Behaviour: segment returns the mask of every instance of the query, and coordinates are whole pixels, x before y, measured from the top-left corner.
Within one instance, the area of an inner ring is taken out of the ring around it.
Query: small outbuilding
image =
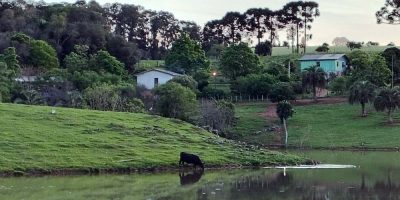
[[[322,68],[328,75],[332,73],[333,73],[338,76],[341,76],[348,66],[349,64],[349,58],[344,54],[320,54],[316,55],[305,55],[301,58],[299,59],[301,68],[301,71],[305,71],[304,70],[313,66],[318,66]]]
[[[182,74],[179,74],[171,71],[155,68],[157,69],[153,69],[139,73],[135,75],[137,78],[137,85],[146,87],[148,89],[152,89],[157,86],[160,85],[167,83],[170,80],[178,76],[182,76]]]

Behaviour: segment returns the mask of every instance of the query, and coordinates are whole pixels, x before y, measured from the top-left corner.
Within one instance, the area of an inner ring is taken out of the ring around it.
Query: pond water
[[[354,152],[332,151],[308,151],[306,152],[292,152],[310,157],[326,164],[335,164],[354,165],[356,168],[336,169],[290,169],[227,170],[211,171],[190,171],[153,174],[115,175],[87,176],[15,178],[0,178],[0,199],[12,200],[17,199],[63,200],[68,199],[93,199],[100,200],[104,199],[165,200],[248,200],[281,199],[313,199],[317,200],[338,199],[400,199],[400,152]]]

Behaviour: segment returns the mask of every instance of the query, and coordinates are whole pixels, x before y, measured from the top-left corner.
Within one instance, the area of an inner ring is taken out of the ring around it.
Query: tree
[[[241,44],[231,46],[226,48],[223,53],[220,63],[221,63],[220,69],[223,74],[227,77],[233,80],[240,76],[245,76],[248,74],[257,72],[260,68],[259,59],[248,46],[248,45],[244,43],[239,43]]]
[[[118,75],[122,75],[126,74],[125,70],[124,69],[124,64],[119,61],[114,57],[110,55],[107,51],[99,50],[96,54],[92,55],[90,59],[89,64],[90,69],[99,73],[108,73]]]
[[[306,51],[307,41],[309,37],[307,34],[307,29],[311,29],[311,25],[308,24],[311,23],[312,23],[316,17],[320,16],[320,12],[318,7],[319,7],[318,3],[310,1],[308,2],[306,1],[301,4],[300,5],[300,15],[302,16],[304,25],[304,38],[305,36],[304,45],[304,53],[306,53]]]
[[[400,24],[400,15],[399,11],[400,7],[400,1],[398,0],[386,0],[385,4],[384,5],[380,10],[376,12],[377,23],[380,24],[384,23],[385,24],[392,24],[396,25]]]
[[[15,82],[15,78],[19,75],[20,71],[20,68],[16,53],[15,48],[11,47],[4,50],[3,54],[0,54],[0,102],[4,101],[8,101],[11,100],[10,93],[12,86],[13,82]]]
[[[245,12],[247,28],[247,30],[257,37],[258,43],[259,44],[261,43],[261,39],[265,36],[264,35],[267,31],[264,21],[266,17],[267,14],[271,12],[268,8],[251,8]]]
[[[88,70],[89,68],[89,57],[88,53],[89,47],[86,45],[76,45],[74,49],[75,49],[74,52],[72,52],[65,57],[64,60],[64,65],[66,69],[70,72]]]
[[[357,42],[351,41],[347,43],[346,46],[352,51],[355,49],[361,49],[363,45],[363,42]]]
[[[328,52],[329,50],[329,44],[325,43],[321,45],[322,46],[317,47],[315,51],[320,52]]]
[[[350,88],[349,103],[352,104],[359,103],[361,106],[361,116],[366,118],[367,114],[365,107],[366,104],[373,102],[373,101],[375,97],[375,92],[376,86],[373,84],[367,81],[356,81]]]
[[[349,43],[347,42],[351,42],[345,37],[336,37],[332,42],[333,45],[336,46],[345,46]]]
[[[271,42],[267,41],[265,42],[260,43],[255,46],[255,53],[260,56],[270,56],[272,53],[272,46]]]
[[[326,84],[326,76],[327,76],[323,69],[317,66],[313,66],[305,70],[302,74],[302,79],[303,87],[306,88],[311,88],[313,92],[314,99],[316,102],[317,98],[317,88],[324,88]]]
[[[352,68],[350,72],[350,77],[349,82],[351,84],[357,81],[368,81],[375,85],[379,87],[384,86],[389,83],[390,71],[384,57],[378,54],[368,53],[361,51],[357,50],[349,54],[349,57]]]
[[[383,112],[387,111],[388,116],[389,120],[388,121],[389,123],[393,123],[393,115],[394,111],[400,107],[400,91],[399,87],[394,87],[396,88],[385,88],[381,90],[375,99],[374,104],[375,109],[379,112]]]
[[[178,83],[170,82],[155,88],[155,95],[157,96],[156,101],[156,109],[162,116],[166,117],[175,118],[187,121],[189,121],[191,117],[196,110],[196,96],[194,92],[190,89],[183,86]]]
[[[277,81],[277,79],[273,76],[269,74],[250,74],[244,77],[240,77],[232,84],[231,85],[231,89],[237,93],[243,95],[259,96],[263,95],[266,99],[273,86]]]
[[[200,70],[209,70],[210,63],[206,57],[204,52],[201,48],[201,46],[191,39],[185,34],[183,34],[180,39],[177,40],[173,45],[165,60],[165,62],[167,69],[180,73],[183,73],[192,75]]]
[[[393,81],[398,80],[400,77],[400,49],[399,49],[396,47],[390,47],[392,48],[387,48],[382,54],[382,55],[385,59],[389,69],[392,71],[393,75]]]
[[[277,105],[276,114],[277,112],[277,114],[284,126],[285,134],[285,147],[289,146],[288,145],[288,134],[286,121],[291,117],[293,116],[294,112],[294,110],[292,106],[288,101],[284,100],[285,101],[280,101]]]

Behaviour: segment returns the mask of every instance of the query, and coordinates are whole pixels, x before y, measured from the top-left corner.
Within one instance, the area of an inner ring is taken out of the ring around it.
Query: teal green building
[[[328,75],[333,73],[338,76],[341,76],[348,66],[349,65],[349,61],[348,57],[344,54],[321,54],[317,55],[305,55],[301,58],[299,59],[301,68],[301,72],[308,68],[314,66],[318,66],[322,68]]]

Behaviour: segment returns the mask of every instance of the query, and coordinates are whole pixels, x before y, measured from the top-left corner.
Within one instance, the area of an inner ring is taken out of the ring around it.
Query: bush
[[[263,95],[267,96],[269,93],[272,87],[272,85],[276,83],[277,81],[275,77],[271,75],[267,74],[251,74],[245,77],[239,77],[231,86],[234,91],[243,95],[250,95],[254,96],[259,95]]]
[[[197,122],[198,125],[213,131],[217,131],[219,136],[227,137],[229,133],[231,128],[235,125],[236,121],[235,114],[235,107],[233,103],[222,100],[220,101],[215,101],[206,101],[201,104],[200,109],[201,114],[200,115]]]
[[[230,95],[229,93],[222,89],[219,89],[209,85],[210,86],[205,87],[203,90],[201,95],[202,97],[211,98],[221,99],[226,98]]]
[[[347,81],[345,77],[338,77],[334,79],[329,83],[329,89],[333,92],[338,95],[341,95],[345,93],[346,91],[346,87]]]
[[[168,82],[174,82],[179,84],[190,89],[194,92],[196,93],[198,92],[197,88],[198,86],[197,81],[190,76],[185,75],[183,76],[179,76],[172,79]]]
[[[291,84],[286,82],[280,82],[275,84],[274,84],[270,94],[269,97],[272,102],[279,102],[285,100],[294,100],[295,98],[295,94],[293,88]]]
[[[158,113],[165,117],[175,118],[187,121],[193,116],[196,110],[196,97],[195,93],[191,90],[177,83],[171,82],[168,83],[155,88],[156,102],[156,109]]]
[[[260,56],[270,56],[272,53],[272,46],[271,42],[267,41],[266,42],[262,42],[256,45],[255,48],[255,53]]]

